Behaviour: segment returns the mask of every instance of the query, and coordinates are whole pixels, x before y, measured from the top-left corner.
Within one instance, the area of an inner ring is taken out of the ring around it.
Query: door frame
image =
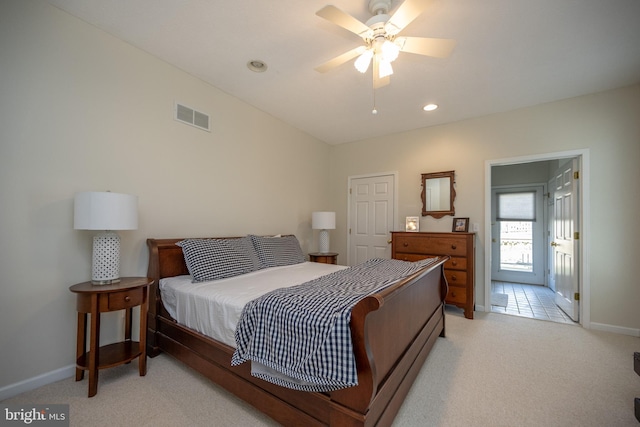
[[[535,155],[489,160],[485,160],[485,192],[484,235],[485,239],[484,248],[485,253],[484,266],[484,312],[491,312],[490,298],[491,290],[491,182],[491,167],[498,166],[570,158],[577,158],[579,167],[580,175],[578,182],[578,189],[580,196],[578,206],[579,231],[580,235],[579,244],[579,286],[580,292],[579,323],[585,328],[590,329],[590,271],[588,267],[590,262],[590,164],[589,149],[579,149],[570,151],[554,152]]]
[[[347,265],[351,267],[351,233],[348,231],[352,228],[351,219],[351,202],[350,204],[351,195],[349,190],[352,188],[352,181],[356,179],[379,177],[380,176],[394,176],[394,185],[393,206],[394,210],[393,217],[393,230],[389,231],[395,231],[395,228],[398,227],[398,205],[399,195],[398,197],[399,183],[398,172],[382,172],[378,173],[367,174],[348,176],[347,179],[347,225],[346,232],[347,230]]]

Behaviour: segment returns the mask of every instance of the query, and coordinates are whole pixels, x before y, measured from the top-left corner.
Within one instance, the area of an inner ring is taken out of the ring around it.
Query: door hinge
[[[579,232],[574,232],[574,240],[579,240],[580,236],[579,237]]]
[[[575,293],[574,294],[574,300],[579,301],[580,299],[580,294],[581,293],[577,292]]]
[[[574,171],[574,174],[573,175],[574,179],[579,179],[579,171]]]
[[[349,235],[351,235],[351,229],[350,227],[348,231]]]
[[[351,196],[352,192],[352,188],[349,188],[349,193]]]

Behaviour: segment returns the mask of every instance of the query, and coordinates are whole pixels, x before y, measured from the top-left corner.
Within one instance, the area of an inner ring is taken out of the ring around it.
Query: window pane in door
[[[536,212],[535,199],[536,191],[528,191],[526,192],[517,192],[501,193],[497,194],[497,220],[506,221],[504,220],[515,221],[524,221],[529,220],[534,221],[536,220],[535,213]]]
[[[533,272],[533,223],[530,221],[500,221],[500,269],[504,270],[524,272]]]

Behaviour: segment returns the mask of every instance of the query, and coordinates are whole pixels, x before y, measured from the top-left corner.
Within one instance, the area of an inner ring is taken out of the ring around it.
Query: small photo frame
[[[406,223],[405,230],[408,232],[418,232],[419,230],[419,217],[406,217]]]
[[[453,221],[452,231],[455,232],[468,232],[469,222],[469,218],[454,218]]]

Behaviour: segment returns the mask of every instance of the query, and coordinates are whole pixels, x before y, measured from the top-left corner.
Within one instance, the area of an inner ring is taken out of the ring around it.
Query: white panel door
[[[556,288],[556,295],[555,302],[563,311],[575,321],[579,321],[579,301],[576,297],[579,293],[578,270],[577,266],[578,254],[578,237],[575,233],[578,228],[577,208],[578,204],[577,186],[575,182],[574,173],[577,169],[577,161],[575,159],[564,167],[559,169],[555,175],[554,202],[554,212],[553,225],[554,233],[551,245],[553,253],[553,271]]]
[[[349,253],[348,265],[355,265],[373,258],[391,258],[391,250],[389,242],[390,233],[393,229],[395,198],[395,179],[394,174],[350,179]]]

